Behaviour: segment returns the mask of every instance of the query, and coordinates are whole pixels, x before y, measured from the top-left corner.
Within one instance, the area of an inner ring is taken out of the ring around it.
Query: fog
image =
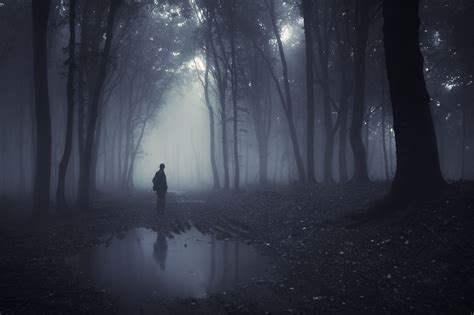
[[[332,5],[327,1],[311,12],[315,21],[306,19],[298,3],[290,1],[244,1],[237,6],[194,1],[159,1],[153,4],[127,1],[95,3],[87,0],[78,0],[71,16],[68,1],[53,1],[46,20],[42,17],[43,28],[33,27],[31,3],[26,1],[4,1],[0,9],[2,20],[0,70],[1,138],[1,196],[29,202],[35,193],[58,204],[66,197],[68,204],[89,203],[97,192],[152,190],[151,181],[161,162],[165,164],[170,190],[249,190],[305,183],[329,184],[365,181],[391,181],[396,174],[398,155],[394,122],[393,91],[385,64],[381,6],[370,3],[363,30],[353,27],[355,9],[349,4]],[[448,181],[469,180],[474,177],[473,150],[472,70],[471,46],[466,42],[469,19],[460,10],[465,4],[450,4],[445,9],[458,15],[457,24],[449,25],[453,18],[442,13],[442,0],[421,6],[422,23],[419,40],[424,60],[422,68],[429,100],[430,122],[435,130],[437,158],[443,178]],[[32,38],[43,39],[46,46],[34,47]],[[338,19],[322,22],[330,10]],[[40,57],[47,70],[38,73],[39,62]],[[41,193],[33,187],[44,187]]]
[[[169,91],[166,96],[162,107],[157,114],[154,122],[143,141],[141,157],[137,162],[134,178],[137,187],[144,189],[151,189],[151,181],[161,162],[165,164],[170,189],[179,190],[185,190],[196,188],[204,190],[212,188],[212,179],[210,175],[211,171],[209,163],[209,145],[208,116],[203,102],[202,87],[198,80],[193,81],[191,77],[189,80]]]
[[[474,314],[474,246],[472,234],[474,223],[474,1],[467,0],[0,0],[0,297],[0,314],[352,314],[356,313],[393,314]]]

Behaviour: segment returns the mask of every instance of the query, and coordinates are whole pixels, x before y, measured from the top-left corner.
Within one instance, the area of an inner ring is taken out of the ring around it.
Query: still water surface
[[[240,284],[258,279],[269,268],[269,259],[260,255],[250,246],[235,240],[216,240],[213,236],[203,234],[193,227],[182,234],[169,234],[165,235],[146,228],[137,228],[129,231],[120,238],[114,238],[108,246],[104,245],[99,247],[88,249],[70,259],[70,263],[81,271],[88,280],[87,284],[107,291],[118,298],[120,302],[127,304],[142,305],[161,298],[184,297],[205,298],[210,294],[234,289]]]

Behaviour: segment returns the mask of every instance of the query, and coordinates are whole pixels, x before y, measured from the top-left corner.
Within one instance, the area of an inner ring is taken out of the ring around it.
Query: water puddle
[[[216,240],[213,236],[203,234],[193,227],[182,234],[169,234],[165,235],[145,228],[137,228],[129,231],[120,238],[115,238],[107,245],[89,249],[69,259],[69,263],[75,267],[89,279],[86,285],[105,290],[118,298],[119,302],[129,305],[145,305],[161,298],[185,297],[204,298],[212,293],[233,290],[240,284],[256,280],[268,270],[269,262],[268,258],[260,255],[250,246],[235,240]]]

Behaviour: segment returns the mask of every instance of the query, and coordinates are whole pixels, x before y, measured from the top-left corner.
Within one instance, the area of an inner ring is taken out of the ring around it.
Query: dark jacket
[[[163,170],[159,170],[155,175],[152,182],[153,182],[153,190],[160,193],[166,193],[168,188],[166,178],[166,176]]]

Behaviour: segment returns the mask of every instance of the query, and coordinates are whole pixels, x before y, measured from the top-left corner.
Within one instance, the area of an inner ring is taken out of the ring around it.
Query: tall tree
[[[295,126],[293,114],[293,104],[290,87],[287,62],[281,38],[281,34],[277,24],[274,0],[265,0],[265,5],[270,17],[271,27],[277,42],[278,50],[279,53],[283,76],[284,94],[283,93],[278,79],[273,68],[263,52],[262,55],[267,64],[278,91],[287,120],[290,133],[290,136],[299,177],[300,182],[307,182],[304,166],[299,147],[298,139]]]
[[[366,60],[366,53],[370,21],[369,12],[370,0],[360,0],[355,2],[355,13],[354,17],[355,35],[354,62],[354,93],[352,117],[350,131],[350,141],[354,159],[354,168],[353,181],[369,181],[367,162],[367,153],[362,140],[362,129],[364,118],[365,86]]]
[[[220,183],[215,154],[215,127],[214,110],[212,104],[210,100],[209,91],[210,88],[209,85],[210,59],[210,54],[208,46],[206,52],[206,65],[203,84],[205,100],[206,106],[208,110],[209,118],[210,147],[210,159],[213,176],[213,189],[220,189]]]
[[[72,142],[74,114],[74,87],[75,57],[75,34],[76,0],[70,0],[69,7],[69,28],[68,63],[67,95],[67,114],[65,144],[63,153],[59,167],[57,188],[56,195],[56,206],[59,211],[66,206],[65,191],[65,180],[72,149]]]
[[[51,0],[32,0],[32,7],[33,31],[33,53],[34,75],[35,106],[36,120],[36,133],[37,137],[36,156],[34,183],[34,197],[33,204],[35,211],[39,214],[48,212],[50,200],[51,157],[51,124],[48,87],[47,52],[47,35],[50,6]]]
[[[196,67],[198,74],[198,78],[203,86],[205,102],[208,111],[209,119],[209,135],[210,139],[209,143],[210,155],[210,161],[213,178],[213,189],[216,190],[220,188],[220,183],[219,174],[216,161],[215,126],[215,114],[213,106],[211,102],[210,93],[210,73],[212,69],[211,58],[212,51],[211,50],[212,32],[212,28],[209,28],[209,15],[203,16],[205,15],[200,14],[200,9],[194,2],[193,8],[199,24],[203,28],[204,34],[205,61],[204,78],[201,78],[197,64]]]
[[[317,42],[318,67],[315,67],[318,81],[321,87],[323,98],[325,140],[324,149],[324,162],[323,176],[325,182],[329,183],[333,182],[332,164],[334,147],[334,131],[338,125],[333,126],[333,121],[332,116],[333,110],[332,106],[333,104],[330,93],[330,87],[331,85],[329,73],[331,50],[332,36],[334,28],[335,16],[337,10],[336,6],[338,3],[334,1],[324,1],[322,7],[319,0],[314,0],[315,12],[315,35]]]
[[[337,55],[339,70],[339,82],[340,86],[339,91],[339,101],[338,120],[340,125],[339,128],[339,148],[338,153],[339,175],[339,182],[345,182],[348,180],[347,161],[348,122],[349,98],[351,94],[352,84],[349,80],[350,74],[347,73],[350,68],[351,62],[352,61],[351,56],[352,45],[351,36],[352,35],[349,14],[340,14],[341,20],[339,26],[336,31]],[[346,5],[342,5],[341,10],[349,11]]]
[[[396,146],[397,166],[395,175],[390,191],[390,195],[394,200],[404,204],[411,201],[432,196],[440,191],[446,183],[441,175],[436,137],[430,107],[430,97],[427,90],[423,70],[423,57],[420,50],[419,41],[419,28],[420,24],[418,0],[402,0],[398,1],[384,0],[383,5],[384,24],[383,29],[386,67],[392,105]]]
[[[102,94],[103,87],[106,77],[110,54],[113,34],[115,17],[121,2],[121,0],[110,0],[109,10],[106,28],[106,38],[102,55],[100,59],[98,72],[93,93],[91,96],[89,107],[89,114],[86,133],[86,137],[83,150],[83,157],[81,161],[79,184],[78,201],[80,208],[85,210],[88,209],[90,194],[90,187],[89,187],[93,154],[94,142],[100,101]]]
[[[237,74],[236,37],[236,23],[235,18],[236,10],[236,6],[235,2],[231,2],[227,10],[229,11],[229,29],[231,52],[231,66],[230,70],[231,76],[231,85],[233,109],[233,141],[234,163],[234,189],[238,191],[240,188],[240,167],[238,147],[238,111],[237,104],[238,78]]]
[[[218,97],[220,108],[221,132],[222,151],[224,174],[224,189],[228,190],[230,187],[229,160],[228,153],[227,120],[227,91],[229,80],[229,68],[228,53],[224,44],[221,27],[217,19],[216,10],[218,9],[217,4],[211,1],[205,1],[202,7],[204,11],[206,30],[209,41],[208,41],[213,64],[213,69],[212,73],[216,84]]]
[[[315,183],[314,149],[314,140],[315,118],[314,91],[313,59],[313,41],[312,22],[313,2],[310,0],[302,0],[302,8],[304,23],[305,46],[306,64],[306,99],[307,115],[306,119],[307,121],[306,134],[307,168],[307,179],[309,183]]]

